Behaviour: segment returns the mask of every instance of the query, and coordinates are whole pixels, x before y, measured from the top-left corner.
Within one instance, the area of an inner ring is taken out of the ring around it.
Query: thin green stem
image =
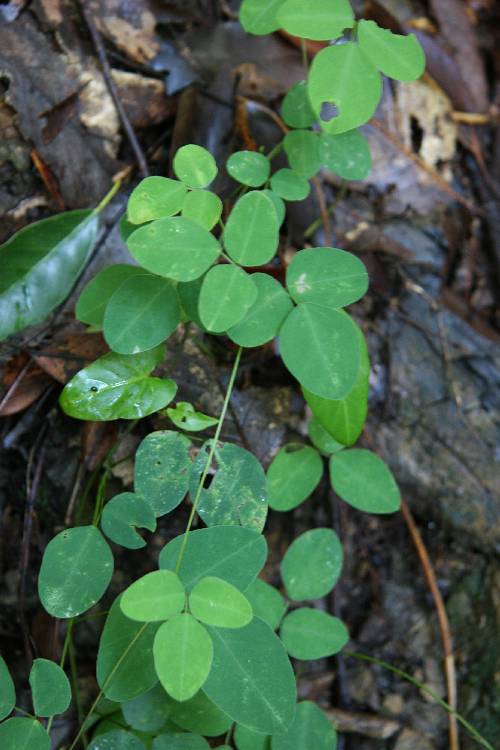
[[[185,533],[184,533],[175,568],[177,574],[181,565],[190,531],[197,511],[205,481],[213,459],[229,404],[237,373],[242,353],[242,347],[239,346],[233,366],[220,416],[217,425],[214,437],[211,442],[209,453],[201,476],[199,481]]]
[[[68,620],[65,638],[63,644],[63,648],[60,660],[60,665],[61,669],[64,669],[66,658],[71,645],[72,635],[74,625],[75,621],[75,617]],[[49,718],[47,725],[47,733],[50,734],[50,733],[54,719],[54,716]]]
[[[309,73],[309,64],[307,47],[305,39],[301,38],[301,42],[302,60],[304,68],[305,74],[306,81]]]
[[[122,179],[117,179],[113,184],[111,188],[94,210],[93,213],[98,215],[107,206],[121,187],[122,183]]]
[[[32,714],[17,706],[15,706],[14,711],[23,715],[27,717],[32,719],[36,719],[36,717]]]
[[[268,152],[267,157],[270,161],[271,160],[282,151],[283,147],[283,140],[273,147],[269,153]]]

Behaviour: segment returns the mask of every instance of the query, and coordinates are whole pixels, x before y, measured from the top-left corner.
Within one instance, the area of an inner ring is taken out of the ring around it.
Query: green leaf
[[[125,281],[113,295],[106,308],[104,318],[104,336],[109,347],[120,354],[136,354],[156,347],[171,335],[181,321],[181,312],[174,284],[169,280],[150,274],[144,273],[141,275],[135,274]]]
[[[49,542],[44,552],[38,582],[38,589],[41,602],[47,612],[54,617],[64,619],[74,617],[86,611],[100,599],[108,587],[113,571],[113,554],[101,533],[95,526],[83,526],[65,530],[61,532]]]
[[[10,750],[49,750],[50,744],[49,736],[43,726],[35,719],[14,717],[0,724],[0,747]]]
[[[320,117],[324,103],[334,104],[338,111],[337,115],[329,121],[319,119],[323,128],[328,133],[340,133],[351,130],[367,122],[375,112],[382,94],[382,78],[368,58],[355,42],[326,47],[315,56],[310,71],[308,83],[308,91],[313,109]],[[332,70],[337,72],[332,76]]]
[[[89,746],[89,750],[145,750],[145,744],[134,734],[124,730],[116,729],[102,734],[94,738]]]
[[[284,599],[278,590],[258,577],[248,588],[245,592],[245,594],[251,605],[253,610],[254,616],[258,617],[265,622],[274,630],[278,627],[286,610],[286,604]]]
[[[133,276],[138,275],[144,275],[145,271],[141,267],[124,264],[115,264],[100,271],[85,287],[79,297],[75,309],[75,314],[78,319],[96,329],[101,329],[103,325],[106,306],[113,295],[123,283]]]
[[[132,255],[144,268],[153,273],[178,281],[189,282],[201,276],[217,259],[221,251],[219,243],[209,231],[190,219],[182,217],[169,217],[158,220],[139,228],[128,238],[127,245]]]
[[[188,320],[194,321],[196,325],[203,330],[204,327],[199,317],[199,308],[198,310],[199,297],[204,276],[202,276],[192,282],[182,283],[178,283],[177,287],[177,291],[182,308]]]
[[[6,663],[0,654],[0,721],[6,718],[14,709],[16,701],[15,687]]]
[[[137,229],[137,225],[130,222],[126,213],[122,215],[119,224],[119,231],[120,237],[124,243],[126,243],[131,233]]]
[[[284,149],[287,155],[290,168],[305,178],[311,178],[318,172],[321,167],[319,134],[309,130],[293,130],[287,133],[283,141]]]
[[[359,45],[373,65],[386,75],[394,79],[405,82],[416,80],[424,73],[426,62],[424,52],[415,34],[405,35],[392,34],[391,30],[380,28],[376,22],[362,19],[359,23],[357,29]]]
[[[281,626],[280,636],[289,654],[294,658],[304,660],[312,660],[330,656],[339,652],[347,643],[349,639],[348,631],[342,621],[320,610],[305,607],[294,610],[285,617]]]
[[[308,426],[308,434],[311,441],[321,453],[328,456],[341,450],[345,447],[342,443],[336,441],[314,416],[310,420]]]
[[[106,503],[101,516],[101,527],[106,536],[114,542],[129,549],[139,549],[145,546],[146,542],[137,531],[135,527],[144,528],[154,532],[156,528],[156,519],[152,508],[138,495],[130,492],[126,492],[115,496]]]
[[[281,108],[282,117],[286,124],[293,128],[307,128],[312,126],[316,121],[317,117],[313,110],[312,110],[308,94],[307,85],[306,81],[300,81],[293,85],[284,97]]]
[[[267,546],[265,538],[254,529],[237,526],[215,526],[190,532],[188,538],[179,572],[179,577],[189,592],[206,575],[216,576],[223,579],[244,591],[256,577],[262,568],[267,556]],[[180,535],[167,544],[160,553],[159,564],[162,569],[175,570],[180,549],[185,535]]]
[[[56,662],[41,658],[34,660],[29,677],[29,683],[31,688],[34,710],[37,717],[51,717],[55,715],[64,713],[68,708],[71,702],[71,689],[69,681],[63,669]]]
[[[283,168],[273,174],[271,178],[271,188],[278,196],[288,201],[300,201],[305,199],[309,195],[310,189],[310,184],[304,177],[291,169]]]
[[[185,183],[189,188],[205,188],[214,180],[217,174],[217,165],[212,155],[204,148],[194,144],[190,144],[180,148],[176,153],[173,162],[173,169],[177,177]]]
[[[305,39],[322,40],[330,40],[338,38],[346,28],[351,28],[354,24],[354,15],[348,0],[335,0],[335,4],[330,0],[310,0],[306,3],[301,0],[286,0],[277,13],[277,20],[288,33]]]
[[[98,227],[98,218],[88,210],[77,210],[56,215],[25,227],[0,246],[0,340],[29,326],[41,323],[55,307],[67,297],[85,265],[96,239]]]
[[[232,719],[222,711],[207,697],[205,693],[201,690],[194,697],[187,701],[182,703],[176,703],[171,717],[175,724],[187,731],[196,733],[211,737],[217,737],[227,732],[232,724]]]
[[[191,443],[187,437],[173,431],[155,431],[144,438],[136,452],[134,478],[135,491],[151,506],[156,516],[162,516],[176,508],[188,492],[189,474],[192,464],[189,454]]]
[[[335,135],[324,133],[320,134],[320,157],[322,165],[345,180],[364,180],[372,169],[372,159],[369,145],[367,140],[359,130],[355,129]]]
[[[296,686],[294,674],[282,643],[268,625],[257,617],[247,627],[236,629],[222,629],[210,628],[214,646],[213,665],[203,690],[210,699],[235,721],[254,731],[265,734],[285,732],[295,712]]]
[[[141,622],[152,622],[165,620],[181,612],[185,604],[185,593],[183,585],[175,573],[165,570],[157,570],[143,576],[130,585],[124,592],[120,601],[120,606],[123,613],[130,619]]]
[[[275,205],[269,196],[260,191],[250,191],[238,200],[231,212],[225,227],[223,235],[223,243],[230,257],[239,264],[245,266],[260,266],[271,261],[277,250],[279,238],[279,227]]]
[[[391,513],[399,510],[401,502],[400,492],[392,473],[384,461],[371,451],[364,449],[349,449],[331,457],[330,464],[330,476],[333,489],[343,500],[359,510],[372,513],[382,514]]]
[[[154,739],[152,747],[152,750],[210,750],[210,747],[205,739],[199,735],[180,733],[171,733],[167,734],[163,734]]]
[[[239,525],[252,528],[261,533],[265,523],[267,512],[266,481],[263,469],[256,457],[248,451],[236,445],[226,443],[216,450],[217,471],[208,489],[202,490],[197,511],[207,526],[230,525]],[[195,497],[199,480],[206,462],[210,444],[208,440],[200,451],[193,467],[190,483],[191,498]]]
[[[211,230],[219,221],[222,215],[223,205],[219,197],[213,192],[206,190],[191,190],[185,198],[182,215],[206,229]]]
[[[277,12],[285,0],[243,0],[240,10],[240,22],[246,32],[257,35],[267,35],[280,28],[280,23],[277,19]]]
[[[370,367],[368,351],[365,338],[362,332],[359,328],[360,352],[361,359],[357,377],[353,387],[345,397],[339,400],[328,400],[303,389],[304,395],[314,415],[320,423],[334,439],[343,444],[349,446],[355,443],[362,431],[367,415]]]
[[[267,736],[255,732],[243,726],[238,724],[235,729],[234,736],[235,743],[238,750],[271,750],[271,738]]]
[[[97,661],[97,681],[105,696],[113,701],[120,702],[128,701],[150,690],[158,681],[154,665],[152,650],[154,638],[159,626],[156,622],[145,624],[130,620],[122,612],[120,606],[120,596],[113,603],[107,618],[100,640]]]
[[[257,289],[250,275],[237,266],[228,264],[217,265],[210,269],[204,278],[199,297],[199,312],[202,323],[208,331],[220,333],[237,324],[245,315],[257,298]]]
[[[283,322],[292,308],[292,303],[287,293],[281,284],[270,275],[262,273],[255,273],[250,276],[257,289],[257,298],[244,317],[239,323],[228,329],[227,334],[229,338],[240,346],[249,347],[261,346],[274,338],[278,333]]]
[[[360,341],[357,327],[350,317],[342,311],[335,310],[308,303],[300,303],[287,317],[280,331],[280,353],[287,368],[303,386],[317,395],[330,399],[340,399],[347,395],[356,381],[360,365]]]
[[[293,601],[312,600],[323,597],[333,589],[340,575],[343,562],[343,552],[341,543],[334,531],[326,528],[317,528],[304,533],[293,542],[288,549],[281,563],[281,574],[288,595]]]
[[[291,442],[280,449],[270,465],[267,474],[267,489],[269,506],[273,509],[279,511],[288,511],[298,506],[308,498],[320,482],[323,472],[323,462],[317,451],[312,447]]]
[[[368,275],[365,265],[353,254],[336,248],[320,247],[303,250],[295,254],[287,270],[286,280],[289,293],[296,303],[306,302],[334,309],[348,305],[360,299],[368,289]]]
[[[178,402],[174,408],[168,408],[167,413],[172,422],[180,429],[194,432],[204,430],[217,424],[219,420],[217,418],[211,417],[195,410],[193,405],[188,402]]]
[[[171,715],[174,709],[175,704],[168,696],[161,685],[157,684],[151,690],[123,703],[121,709],[126,723],[136,730],[144,732],[156,732],[162,728],[167,720]]]
[[[127,205],[127,218],[130,223],[137,225],[165,217],[172,216],[180,211],[183,207],[187,191],[186,186],[179,181],[160,176],[151,176],[142,180],[132,192]]]
[[[153,649],[156,672],[164,688],[170,696],[179,701],[184,701],[193,697],[204,684],[210,671],[213,653],[212,639],[206,629],[189,613],[183,613],[175,616],[162,625],[156,634]]]
[[[253,614],[251,605],[245,596],[236,588],[222,579],[211,576],[207,576],[199,581],[189,595],[189,608],[194,617],[208,625],[226,628],[242,628],[252,620]]]
[[[177,388],[173,380],[150,377],[149,373],[163,360],[164,352],[162,346],[143,353],[130,355],[123,355],[112,352],[101,357],[75,375],[63,389],[60,399],[60,405],[65,413],[78,419],[96,421],[107,421],[117,419],[139,419],[162,409],[174,398]]]
[[[231,177],[242,184],[251,187],[259,187],[265,183],[269,178],[270,170],[270,164],[269,160],[265,155],[251,151],[240,151],[232,154],[227,161],[226,166],[228,172]]]
[[[314,748],[314,750],[335,750],[337,743],[337,737],[336,732],[331,722],[321,709],[315,704],[309,701],[303,701],[297,705],[295,717],[285,734],[272,738],[272,750],[303,750],[303,748]]]
[[[284,201],[270,189],[265,189],[260,192],[266,196],[270,198],[273,203],[275,208],[278,221],[278,225],[281,227],[285,218],[286,212],[286,207]]]

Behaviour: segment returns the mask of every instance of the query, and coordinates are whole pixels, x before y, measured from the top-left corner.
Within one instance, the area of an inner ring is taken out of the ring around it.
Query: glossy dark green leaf
[[[118,702],[128,701],[152,689],[158,681],[155,669],[152,650],[154,638],[159,626],[159,623],[140,623],[129,619],[122,612],[120,606],[120,596],[113,603],[101,635],[97,659],[97,681],[105,696],[111,700]]]
[[[243,627],[249,623],[253,616],[252,606],[244,594],[231,584],[224,580],[213,576],[206,576],[197,583],[189,595],[189,608],[194,617],[204,623],[215,627],[232,628],[238,628]]]
[[[48,717],[64,713],[68,708],[71,702],[71,689],[69,681],[63,669],[56,662],[41,658],[36,658],[33,663],[30,673],[29,678],[35,715],[41,717]]]
[[[173,162],[173,168],[176,176],[186,184],[189,188],[205,188],[214,180],[217,174],[217,165],[212,155],[204,148],[193,144],[189,144],[180,148],[176,153]]]
[[[147,529],[154,532],[156,528],[156,518],[151,506],[141,497],[129,491],[115,496],[106,503],[101,516],[101,529],[111,541],[129,549],[139,549],[145,546],[146,542],[136,530],[136,527]]]
[[[288,549],[281,563],[281,574],[289,598],[296,601],[317,599],[324,596],[332,590],[340,575],[343,562],[343,552],[341,543],[333,530],[325,528],[318,528],[306,532],[295,539]]]
[[[119,729],[114,729],[98,735],[93,739],[89,746],[89,750],[146,750],[143,742],[134,734],[125,730]]]
[[[138,263],[151,272],[178,281],[188,282],[198,278],[217,260],[221,250],[219,243],[209,231],[190,219],[182,216],[160,219],[137,229],[128,239],[127,244],[132,255]]]
[[[107,421],[115,419],[139,419],[162,409],[174,398],[177,388],[173,380],[150,377],[149,373],[163,360],[164,352],[162,346],[143,353],[131,355],[122,355],[113,352],[105,355],[75,375],[64,388],[60,398],[60,405],[65,413],[78,419],[96,421]]]
[[[199,580],[208,575],[216,576],[223,579],[244,591],[256,577],[262,568],[267,556],[267,546],[265,538],[255,530],[239,526],[215,526],[190,532],[184,552],[180,569],[178,573],[187,590],[191,590]],[[167,544],[160,553],[159,564],[162,569],[175,570],[184,535],[180,535]]]
[[[283,119],[287,125],[293,128],[307,128],[313,125],[316,121],[317,117],[311,107],[308,94],[306,81],[300,81],[293,85],[289,90],[285,96],[282,103],[281,112]]]
[[[271,180],[271,188],[281,198],[288,201],[300,201],[305,199],[309,195],[310,189],[310,185],[307,179],[291,169],[283,168],[273,174]]]
[[[199,308],[198,310],[199,297],[204,276],[202,276],[191,282],[177,284],[177,291],[181,306],[182,309],[187,319],[192,321],[200,328],[204,331],[204,327],[199,317]]]
[[[236,265],[226,264],[217,265],[210,269],[204,278],[199,297],[199,314],[204,327],[210,332],[221,333],[240,322],[257,298],[257,288],[250,275]]]
[[[136,453],[134,478],[135,493],[142,497],[153,510],[156,516],[161,516],[171,511],[178,506],[187,493],[189,481],[189,474],[192,463],[189,455],[190,443],[189,439],[185,436],[173,431],[156,431],[146,436],[139,446]]]
[[[0,724],[0,746],[6,750],[49,750],[50,744],[50,739],[44,727],[35,719],[14,717]]]
[[[291,721],[295,712],[296,686],[294,674],[282,643],[269,626],[257,617],[247,627],[236,629],[210,628],[214,646],[213,665],[203,690],[210,699],[235,721],[257,732],[268,734],[284,732]]]
[[[310,130],[292,130],[286,134],[283,143],[285,151],[287,155],[290,168],[305,178],[311,178],[318,172],[321,166],[320,151],[320,143],[319,134]]]
[[[341,620],[320,610],[304,607],[292,611],[284,618],[280,631],[280,636],[289,654],[294,658],[304,660],[312,660],[330,656],[339,652],[347,643],[349,639],[349,633]]]
[[[181,612],[185,604],[185,593],[184,588],[179,578],[174,572],[166,570],[158,570],[146,574],[131,584],[123,593],[120,600],[120,607],[125,616],[135,621],[142,622],[153,622],[166,620],[172,616]]]
[[[334,750],[337,746],[337,735],[332,723],[316,704],[309,701],[303,701],[297,705],[295,717],[286,733],[272,738],[272,750],[302,750],[307,747],[316,750]]]
[[[284,599],[278,590],[258,577],[245,591],[245,595],[252,605],[254,616],[258,617],[268,624],[274,630],[278,627],[286,610],[286,604]]]
[[[156,671],[161,683],[169,695],[176,700],[181,702],[192,698],[205,683],[211,668],[213,653],[212,639],[207,629],[203,626],[189,613],[177,614],[162,625],[156,634],[153,650]]]
[[[265,155],[252,151],[240,151],[232,154],[227,161],[226,168],[231,177],[242,184],[251,187],[260,187],[268,180],[270,172],[270,164],[269,160]]]
[[[222,215],[223,205],[219,197],[211,191],[198,189],[190,191],[185,199],[182,211],[182,215],[198,224],[208,230],[212,229],[219,221]]]
[[[285,218],[286,212],[286,207],[284,201],[270,189],[265,189],[260,191],[265,195],[271,199],[275,208],[277,216],[279,226],[281,227]]]
[[[273,339],[278,333],[284,320],[292,308],[292,303],[289,296],[281,284],[270,275],[262,273],[254,273],[251,277],[257,289],[257,298],[240,323],[230,328],[227,332],[228,337],[240,346],[249,347],[259,346]]]
[[[280,331],[280,352],[286,367],[303,386],[317,395],[330,399],[339,399],[347,395],[356,381],[360,366],[360,341],[357,327],[350,317],[342,311],[335,310],[308,303],[300,303],[287,317]]]
[[[347,43],[326,47],[315,56],[310,71],[308,82],[308,90],[313,110],[320,116],[324,104],[333,104],[338,112],[331,120],[321,119],[322,128],[328,133],[340,133],[354,129],[367,122],[375,112],[382,94],[382,78],[356,42]],[[332,70],[337,72],[332,76]]]
[[[98,217],[87,210],[77,210],[56,215],[25,227],[0,246],[0,340],[29,326],[41,323],[55,307],[67,297],[85,265],[96,239],[98,228]]]
[[[113,571],[113,555],[101,532],[95,526],[82,526],[62,531],[50,541],[44,551],[38,582],[39,597],[46,611],[54,617],[63,619],[75,617],[92,607],[102,596],[108,587]]]
[[[86,323],[96,329],[102,328],[106,306],[113,295],[124,282],[135,275],[141,275],[145,273],[141,267],[124,264],[115,264],[100,271],[85,287],[79,297],[75,309],[75,316],[82,322]]]
[[[162,686],[158,683],[151,690],[121,704],[121,709],[126,723],[135,730],[146,732],[156,732],[161,729],[174,710],[175,704],[166,693]]]
[[[351,253],[335,248],[320,247],[303,250],[295,254],[287,270],[286,278],[288,291],[295,302],[299,303],[303,302],[310,303],[333,309],[346,306],[360,299],[368,289],[368,274],[365,266],[361,260]]]
[[[290,443],[281,448],[271,463],[267,473],[267,488],[269,505],[272,509],[280,511],[288,511],[298,506],[308,498],[320,482],[323,472],[323,462],[318,452],[313,447],[294,443]]]
[[[337,0],[333,3],[329,0],[310,0],[306,3],[301,0],[286,0],[277,13],[277,20],[286,31],[292,35],[307,39],[320,40],[330,40],[335,39],[342,35],[344,29],[351,28],[354,23],[354,15],[349,0]]]
[[[129,222],[137,225],[176,214],[182,209],[187,193],[187,188],[182,182],[161,176],[151,176],[142,180],[132,192],[127,205],[127,217]]]
[[[360,47],[374,66],[386,75],[400,81],[412,81],[417,79],[425,72],[425,54],[415,34],[405,35],[394,34],[390,30],[379,27],[375,21],[362,19],[358,24],[357,33]]]
[[[188,402],[178,402],[174,408],[168,408],[167,413],[172,422],[180,429],[194,432],[204,430],[218,424],[218,418],[211,417],[195,410],[193,405]]]
[[[371,451],[364,449],[349,449],[330,457],[330,475],[333,489],[343,500],[359,510],[367,512],[380,514],[391,513],[399,510],[401,502],[400,492],[392,473],[384,461]]]
[[[237,723],[234,734],[234,738],[237,750],[271,750],[271,737],[257,733]]]
[[[172,713],[171,718],[178,726],[187,731],[196,733],[210,737],[217,737],[227,732],[232,723],[232,719],[222,711],[207,697],[205,693],[201,689],[194,697],[187,701],[182,703],[175,703]]]
[[[215,455],[217,470],[209,488],[202,490],[197,512],[208,526],[229,525],[239,525],[252,528],[261,533],[265,523],[267,512],[266,479],[263,469],[256,457],[248,451],[236,445],[226,443],[216,449]],[[206,462],[210,443],[206,443],[201,450],[193,466],[190,483],[190,497],[195,498],[199,480]]]
[[[239,20],[246,32],[257,35],[264,35],[269,34],[280,28],[280,23],[277,19],[277,11],[285,0],[243,0],[240,10],[240,15]]]
[[[154,739],[152,746],[152,750],[211,750],[207,741],[199,735],[172,732],[168,734],[163,734]]]
[[[136,354],[156,347],[171,335],[181,321],[181,312],[174,284],[170,280],[154,275],[145,273],[132,275],[115,291],[106,308],[104,318],[104,336],[109,347],[120,354]]]
[[[364,180],[370,172],[372,167],[372,161],[369,143],[359,130],[355,129],[335,135],[324,133],[320,134],[320,158],[323,166],[343,179],[348,180]]]
[[[16,696],[14,684],[6,663],[0,654],[0,721],[6,718],[11,713],[15,706],[16,700]]]
[[[275,207],[273,201],[262,191],[250,191],[238,200],[231,212],[225,227],[223,235],[223,242],[229,256],[240,265],[247,266],[260,266],[272,260],[278,247],[279,235],[279,225]]]
[[[341,443],[335,440],[321,424],[316,417],[313,416],[310,420],[308,426],[308,434],[311,441],[316,448],[324,455],[330,455],[342,450],[345,446]]]

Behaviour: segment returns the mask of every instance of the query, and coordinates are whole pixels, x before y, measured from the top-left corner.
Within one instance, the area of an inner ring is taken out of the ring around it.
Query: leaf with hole
[[[105,355],[77,373],[63,389],[60,399],[60,405],[65,413],[78,419],[96,421],[107,421],[117,419],[139,419],[162,409],[174,398],[177,388],[173,380],[150,377],[151,371],[163,360],[164,350],[161,346],[143,353],[130,355],[117,354],[113,352]]]
[[[204,623],[215,627],[232,628],[242,628],[251,621],[253,614],[251,605],[247,599],[236,587],[224,580],[213,576],[207,576],[198,582],[189,595],[189,608],[194,617]]]
[[[106,306],[113,295],[125,281],[136,275],[144,275],[144,271],[141,267],[125,264],[115,264],[100,271],[85,287],[79,297],[75,309],[75,314],[78,319],[96,329],[101,329],[103,325]]]
[[[179,572],[179,577],[188,591],[192,590],[198,581],[208,575],[219,577],[243,591],[250,585],[262,568],[267,556],[267,546],[265,538],[258,532],[253,529],[240,526],[215,526],[190,532],[185,547]],[[181,547],[185,539],[185,535],[180,535],[167,544],[160,553],[159,564],[162,569],[175,570]]]
[[[144,178],[130,195],[127,205],[127,218],[130,223],[137,225],[177,214],[183,207],[187,192],[187,188],[182,182],[161,176],[152,176]]]
[[[258,617],[268,624],[274,630],[278,627],[286,610],[286,604],[284,599],[278,590],[260,578],[258,578],[246,589],[245,594],[253,609],[254,616]]]
[[[315,447],[324,455],[328,456],[341,450],[345,447],[343,444],[336,441],[314,416],[310,420],[308,426],[308,436]]]
[[[289,654],[294,658],[304,660],[312,660],[330,656],[339,652],[347,643],[349,639],[348,631],[342,621],[320,610],[304,607],[292,611],[284,618],[280,631],[280,636]]]
[[[193,405],[188,402],[178,402],[174,408],[168,408],[167,413],[172,422],[180,429],[194,432],[204,430],[218,424],[218,418],[211,417],[195,410]]]
[[[250,191],[238,200],[232,210],[225,227],[223,235],[223,242],[229,256],[240,265],[247,266],[259,266],[270,262],[274,256],[278,247],[279,235],[279,225],[275,206],[272,200],[264,193],[260,191]]]
[[[214,193],[208,190],[199,189],[190,191],[185,199],[181,215],[198,224],[205,229],[210,230],[218,223],[222,215],[223,205],[219,197]]]
[[[281,574],[289,598],[295,601],[319,599],[329,593],[335,585],[341,573],[343,561],[343,552],[341,543],[334,531],[326,528],[318,528],[306,532],[295,539],[288,549],[281,563]]]
[[[135,730],[143,732],[156,732],[162,728],[169,717],[170,718],[176,704],[168,696],[162,686],[158,683],[151,690],[121,704],[121,709],[126,723]]]
[[[0,721],[6,718],[14,709],[16,701],[15,687],[7,665],[0,654]]]
[[[340,133],[354,129],[367,122],[374,114],[382,95],[382,78],[368,58],[355,42],[326,47],[315,56],[310,71],[308,82],[308,90],[313,110],[321,117],[323,105],[327,103],[333,104],[338,110],[337,115],[329,121],[320,118],[321,127],[328,133]],[[332,76],[332,70],[337,72]]]
[[[200,318],[207,331],[221,333],[239,322],[245,315],[257,298],[257,288],[250,275],[236,265],[226,264],[217,265],[210,269],[204,278],[199,297],[199,310]]]
[[[280,28],[280,23],[277,19],[277,12],[285,0],[243,0],[240,10],[239,20],[244,29],[248,33],[258,35],[267,35]]]
[[[372,167],[372,159],[369,145],[367,140],[359,130],[355,129],[334,135],[326,133],[320,133],[320,157],[322,165],[335,174],[346,180],[364,180],[370,172]]]
[[[32,224],[20,230],[0,246],[0,341],[29,326],[41,323],[69,294],[84,267],[96,240],[98,228],[98,217],[86,209],[62,213]]]
[[[212,155],[204,148],[194,144],[188,144],[178,149],[173,160],[173,169],[177,177],[190,188],[205,188],[215,179],[218,169],[215,161]]]
[[[135,527],[156,531],[156,518],[151,506],[147,504],[143,498],[131,492],[125,492],[117,495],[109,500],[104,507],[101,517],[101,529],[111,541],[129,549],[139,549],[146,546],[146,542],[137,531]]]
[[[113,555],[101,532],[95,526],[82,526],[62,531],[49,542],[44,552],[38,582],[38,589],[41,602],[47,612],[54,617],[65,619],[74,617],[90,609],[102,596],[108,587],[113,571]]]
[[[131,234],[127,243],[129,250],[138,263],[151,272],[177,281],[188,282],[197,278],[207,271],[220,255],[221,249],[219,243],[209,231],[190,219],[183,216],[164,218],[141,227]]]
[[[6,750],[49,750],[50,746],[50,740],[45,728],[35,719],[14,717],[0,724],[0,746]]]
[[[323,472],[323,462],[318,452],[312,447],[291,442],[280,449],[270,465],[267,474],[267,489],[269,506],[274,510],[281,511],[288,511],[298,506],[308,498],[320,482]]]
[[[132,733],[121,729],[114,729],[98,735],[93,739],[89,746],[88,750],[146,750],[145,746],[139,737]]]
[[[358,509],[366,512],[381,514],[391,513],[399,510],[401,502],[400,492],[392,473],[386,464],[374,453],[365,449],[349,449],[330,457],[330,476],[333,489],[345,502]]]
[[[415,34],[404,35],[394,34],[390,30],[379,27],[376,21],[361,19],[357,28],[358,41],[360,47],[374,66],[387,76],[400,81],[407,82],[418,79],[425,72],[425,54]]]
[[[294,719],[285,734],[272,738],[272,750],[303,750],[303,748],[314,748],[314,750],[334,750],[337,746],[337,737],[335,729],[331,721],[315,703],[308,701],[298,703]]]
[[[181,321],[181,312],[174,284],[170,280],[144,272],[142,275],[136,274],[127,279],[114,293],[109,301],[105,311],[103,328],[106,341],[110,348],[121,354],[134,354],[149,350],[157,346],[170,336]]]
[[[228,731],[232,723],[232,719],[222,711],[207,697],[205,693],[201,690],[194,697],[187,701],[182,703],[175,703],[171,718],[173,722],[184,730],[204,735],[210,737],[217,737]]]
[[[69,681],[63,669],[56,662],[41,658],[34,659],[29,678],[35,715],[39,717],[51,717],[55,715],[64,713],[68,708],[71,702],[71,689]]]
[[[162,625],[156,635],[153,648],[155,668],[161,683],[169,695],[177,701],[184,701],[193,697],[204,684],[209,674],[212,662],[213,650],[212,640],[207,630],[190,613],[182,613],[175,616]]]
[[[245,347],[255,347],[271,341],[278,333],[283,322],[293,306],[289,296],[281,284],[270,275],[262,273],[254,273],[251,277],[257,289],[257,297],[241,322],[228,329],[227,334],[230,339],[239,345]]]
[[[307,303],[300,303],[287,317],[280,331],[280,353],[287,368],[303,387],[324,398],[333,399],[343,398],[352,388],[357,378],[360,365],[360,340],[357,326],[345,312]]]
[[[293,128],[310,128],[316,121],[317,117],[312,109],[309,98],[306,81],[300,81],[293,85],[284,97],[281,108],[282,117],[286,124]]]
[[[282,168],[275,172],[271,178],[271,189],[281,198],[288,201],[300,201],[306,199],[310,192],[310,185],[307,179],[293,170],[286,168]]]
[[[134,476],[135,493],[142,497],[153,510],[157,517],[164,515],[177,507],[188,492],[189,474],[192,463],[189,454],[191,443],[187,437],[173,431],[155,431],[146,436],[141,443],[136,453]]]
[[[123,614],[130,619],[140,622],[153,622],[166,620],[172,616],[181,612],[185,604],[185,593],[183,585],[177,575],[171,571],[159,570],[148,573],[131,584],[123,593],[120,600],[120,606]]]
[[[267,512],[267,502],[266,479],[263,469],[257,458],[250,452],[236,445],[226,443],[216,449],[215,455],[217,470],[209,488],[201,491],[198,507],[198,512],[207,526],[230,525],[239,525],[252,528],[261,533],[265,523]],[[190,483],[190,495],[194,499],[196,495],[199,481],[207,459],[210,443],[208,441],[201,449],[192,469]]]
[[[287,269],[286,280],[288,291],[296,303],[304,302],[334,309],[345,306],[357,301],[366,293],[368,286],[368,275],[365,265],[354,254],[335,248],[320,247],[302,250],[296,253]]]
[[[319,40],[331,40],[339,38],[345,29],[350,28],[354,25],[354,15],[349,0],[335,0],[334,4],[331,0],[310,0],[306,3],[301,0],[286,0],[277,13],[277,18],[282,27],[290,34],[306,39]]]
[[[240,151],[232,154],[227,161],[226,167],[229,174],[235,180],[246,186],[253,187],[260,187],[269,179],[270,169],[270,164],[269,160],[265,155],[252,151]]]
[[[308,130],[292,130],[286,134],[283,142],[284,148],[287,155],[290,168],[305,178],[311,178],[318,172],[321,166],[320,151],[320,141],[318,133]]]

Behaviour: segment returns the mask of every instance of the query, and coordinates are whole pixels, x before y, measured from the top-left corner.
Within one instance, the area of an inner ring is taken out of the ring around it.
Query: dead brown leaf
[[[0,400],[0,416],[3,417],[15,414],[29,407],[46,389],[51,382],[51,378],[38,366],[29,360],[24,352],[12,358],[7,364],[2,374],[2,386]]]
[[[89,5],[97,29],[111,42],[131,59],[139,63],[144,63],[155,57],[159,50],[159,44],[155,35],[156,22],[155,17],[147,0],[136,0],[132,3],[121,0],[90,0]]]
[[[37,364],[47,373],[58,382],[64,384],[77,372],[108,351],[107,347],[101,334],[95,333],[69,333],[57,338],[45,349],[34,357]]]

